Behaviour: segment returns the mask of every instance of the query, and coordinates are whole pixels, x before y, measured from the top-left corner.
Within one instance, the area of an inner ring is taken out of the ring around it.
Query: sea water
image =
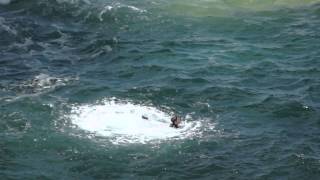
[[[320,2],[316,0],[144,0],[137,1],[119,0],[0,0],[0,179],[318,179],[320,172],[319,120],[320,114]],[[170,127],[170,118],[175,115],[180,116],[184,121],[179,129]]]

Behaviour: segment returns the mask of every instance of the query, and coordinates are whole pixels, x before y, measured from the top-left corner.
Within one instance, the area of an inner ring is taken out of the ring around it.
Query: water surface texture
[[[0,179],[318,179],[320,175],[320,0],[136,0],[0,0]],[[185,121],[180,129],[169,128],[170,118],[174,113],[180,115]],[[140,117],[147,116],[147,120]]]

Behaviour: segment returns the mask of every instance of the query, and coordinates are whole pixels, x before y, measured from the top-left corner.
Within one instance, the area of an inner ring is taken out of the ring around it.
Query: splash
[[[156,140],[182,139],[194,136],[200,133],[201,122],[191,122],[188,116],[181,128],[177,129],[170,127],[169,128],[171,115],[154,107],[135,104],[128,102],[120,102],[114,98],[110,100],[105,100],[102,104],[92,105],[73,106],[70,117],[73,124],[79,128],[91,133],[94,133],[99,136],[109,137],[109,138],[113,144],[126,143],[145,143]],[[141,118],[143,116],[147,117],[148,119]]]

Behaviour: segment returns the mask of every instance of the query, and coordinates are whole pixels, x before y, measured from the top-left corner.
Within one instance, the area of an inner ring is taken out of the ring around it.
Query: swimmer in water
[[[180,127],[179,124],[181,124],[182,121],[181,118],[176,115],[172,117],[171,120],[172,124],[171,122],[170,127],[179,128]]]
[[[181,118],[176,115],[172,117],[171,120],[172,124],[171,122],[170,127],[179,128],[182,121]],[[149,118],[147,116],[143,115],[142,114],[142,119],[149,120]]]

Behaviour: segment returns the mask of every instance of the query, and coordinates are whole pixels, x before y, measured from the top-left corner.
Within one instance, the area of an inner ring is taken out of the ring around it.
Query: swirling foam
[[[72,107],[70,118],[73,124],[79,128],[91,133],[93,133],[99,136],[110,137],[111,142],[115,144],[124,143],[144,143],[156,140],[181,139],[187,138],[195,135],[199,135],[200,132],[201,122],[191,122],[190,119],[185,121],[181,128],[177,129],[170,127],[170,114],[153,107],[136,104],[129,102],[119,102],[115,99],[106,100],[101,104],[76,106]],[[148,117],[148,120],[142,118],[142,116]]]

